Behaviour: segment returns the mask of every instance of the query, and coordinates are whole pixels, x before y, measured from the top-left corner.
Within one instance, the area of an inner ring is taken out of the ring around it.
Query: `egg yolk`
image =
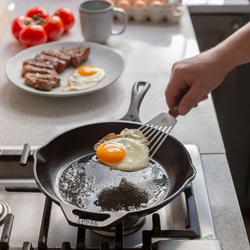
[[[122,144],[118,143],[102,143],[97,149],[96,155],[103,163],[110,164],[108,163],[112,164],[117,163],[124,159],[124,158],[126,154],[126,150],[124,146]]]
[[[80,75],[85,76],[89,76],[93,75],[97,73],[97,67],[96,67],[92,65],[85,65],[80,67],[79,67],[78,71]]]

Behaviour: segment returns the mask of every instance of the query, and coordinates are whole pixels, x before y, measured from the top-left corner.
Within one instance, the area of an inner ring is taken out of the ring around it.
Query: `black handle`
[[[121,119],[121,120],[125,120],[132,121],[141,122],[141,121],[139,117],[139,111],[141,103],[145,95],[149,89],[151,85],[147,82],[145,82],[139,81],[141,82],[136,82],[133,86],[132,90],[131,99],[130,105],[126,114]]]
[[[92,213],[78,209],[70,205],[62,203],[60,203],[60,205],[65,216],[70,225],[81,227],[92,228],[108,228],[112,226],[122,220],[126,215],[126,213],[104,213],[106,214],[100,213]]]

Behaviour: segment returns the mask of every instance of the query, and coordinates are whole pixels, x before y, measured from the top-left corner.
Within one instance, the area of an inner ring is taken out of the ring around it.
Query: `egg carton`
[[[139,22],[150,21],[156,23],[162,22],[166,21],[170,23],[178,23],[181,17],[183,12],[183,8],[182,4],[178,1],[162,0],[116,0],[112,2],[115,6],[123,9],[127,12],[129,20]],[[116,19],[120,20],[123,18],[119,15],[115,15]]]

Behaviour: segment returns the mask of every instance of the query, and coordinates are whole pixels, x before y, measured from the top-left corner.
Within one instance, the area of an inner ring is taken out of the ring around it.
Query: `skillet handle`
[[[86,212],[69,205],[61,203],[60,204],[60,205],[65,216],[69,224],[74,226],[90,228],[109,228],[115,224],[122,220],[122,218],[126,216],[126,213],[119,214],[119,213],[110,213],[105,214],[95,213]]]
[[[139,117],[139,111],[141,103],[145,95],[149,89],[151,85],[147,82],[139,81],[134,84],[132,89],[131,100],[129,108],[127,112],[124,117],[123,117],[119,120],[125,120],[130,121],[141,122],[140,118]]]

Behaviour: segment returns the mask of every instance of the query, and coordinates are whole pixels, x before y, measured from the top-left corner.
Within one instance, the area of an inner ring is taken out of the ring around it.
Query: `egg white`
[[[104,69],[97,67],[96,68],[97,72],[94,74],[89,76],[85,76],[81,75],[78,71],[80,69],[75,70],[73,74],[70,77],[68,81],[67,85],[63,86],[62,89],[63,91],[82,90],[90,88],[94,86],[100,82],[105,76],[105,72]]]
[[[147,139],[141,131],[137,129],[130,129],[127,128],[123,129],[120,133],[120,135],[123,135],[125,137],[131,138],[141,142],[142,143],[146,144],[147,145],[148,145],[148,141]]]
[[[149,162],[149,149],[146,144],[139,140],[133,139],[135,138],[129,138],[123,137],[121,138],[117,138],[106,141],[105,143],[112,142],[118,143],[122,144],[125,148],[126,150],[126,154],[123,160],[118,163],[114,163],[110,164],[105,163],[105,164],[114,169],[120,170],[123,171],[128,171],[128,172],[132,171],[136,171],[147,167]]]

